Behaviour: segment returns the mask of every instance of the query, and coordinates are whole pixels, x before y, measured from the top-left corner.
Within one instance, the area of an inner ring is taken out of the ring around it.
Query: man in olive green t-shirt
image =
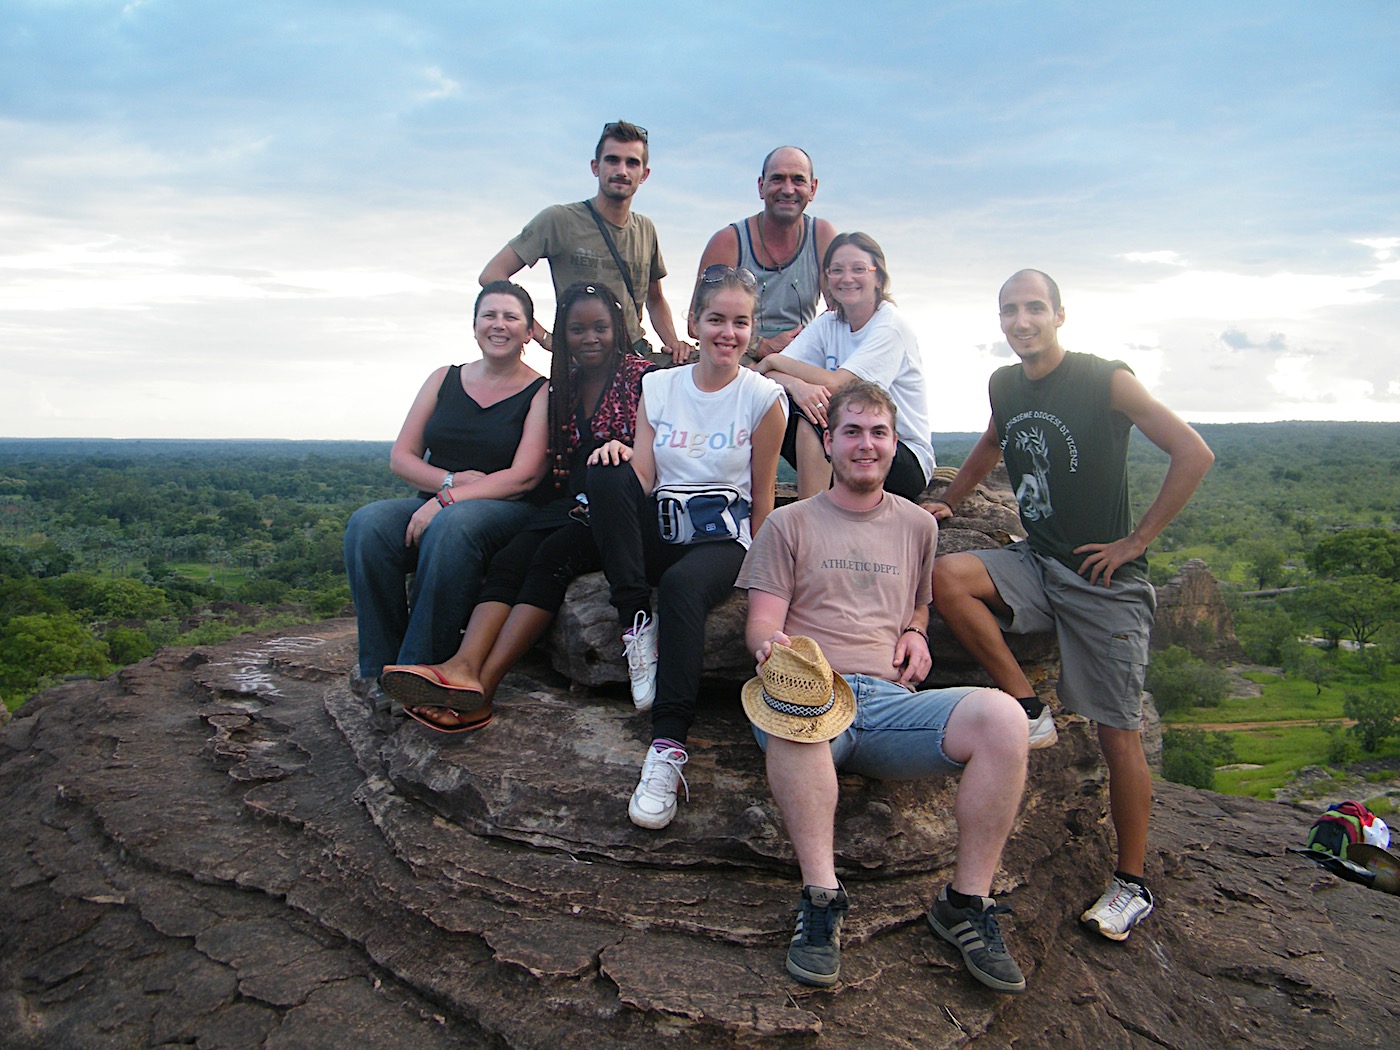
[[[631,211],[632,196],[649,175],[647,130],[624,121],[605,124],[590,168],[598,180],[598,192],[591,200],[545,208],[486,265],[479,278],[481,285],[508,278],[542,258],[549,259],[556,296],[576,280],[608,286],[621,302],[631,344],[645,343],[640,318],[644,303],[653,327],[673,361],[683,364],[694,347],[678,338],[672,314],[660,288],[665,271],[652,221]],[[552,349],[551,337],[536,320],[533,336],[547,349]],[[615,261],[613,248],[626,265],[626,276]],[[612,248],[603,234],[605,228],[612,239]]]

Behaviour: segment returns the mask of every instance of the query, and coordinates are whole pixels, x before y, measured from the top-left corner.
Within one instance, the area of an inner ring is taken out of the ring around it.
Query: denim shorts
[[[1014,613],[1010,623],[998,616],[1001,629],[1013,633],[1057,632],[1061,666],[1058,694],[1064,707],[1104,726],[1134,731],[1141,727],[1143,689],[1156,602],[1153,585],[1137,576],[1116,574],[1110,587],[1094,584],[1055,559],[1037,554],[1025,540],[1003,549],[971,552],[982,560],[1000,596]]]
[[[836,769],[883,780],[906,780],[961,772],[964,766],[944,753],[943,744],[946,726],[956,705],[976,687],[966,686],[914,692],[887,680],[859,674],[843,676],[853,690],[856,701],[855,721],[844,733],[829,742]],[[766,750],[767,734],[753,726],[753,732],[761,748]]]

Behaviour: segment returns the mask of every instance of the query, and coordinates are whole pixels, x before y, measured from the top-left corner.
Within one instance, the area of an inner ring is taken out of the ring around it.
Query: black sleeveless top
[[[1107,361],[1086,353],[1068,352],[1051,373],[1035,381],[1027,379],[1020,363],[999,368],[989,380],[992,409],[1009,478],[1016,493],[1021,520],[1033,549],[1077,571],[1086,556],[1073,551],[1084,543],[1109,543],[1129,534],[1133,527],[1128,491],[1126,461],[1132,421],[1111,408],[1111,381],[1117,369],[1131,370],[1122,360]],[[1147,578],[1146,556],[1123,565],[1124,575]]]
[[[463,390],[460,375],[462,365],[454,365],[449,368],[439,389],[436,407],[425,428],[426,462],[447,471],[476,470],[487,474],[508,468],[513,461],[522,438],[524,424],[534,396],[546,379],[540,375],[520,391],[484,409]],[[424,498],[431,498],[434,493],[422,493]]]

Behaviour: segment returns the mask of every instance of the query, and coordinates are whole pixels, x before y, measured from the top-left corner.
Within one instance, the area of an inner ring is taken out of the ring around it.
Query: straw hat
[[[747,716],[754,725],[769,735],[798,742],[823,742],[837,737],[852,724],[855,714],[855,698],[850,686],[840,675],[834,674],[816,642],[809,637],[795,636],[788,647],[775,643],[759,677],[752,678],[742,688],[742,702]]]

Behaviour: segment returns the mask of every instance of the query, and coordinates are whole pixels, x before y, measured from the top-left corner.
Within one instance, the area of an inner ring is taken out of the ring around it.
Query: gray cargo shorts
[[[1025,540],[1004,549],[971,552],[982,560],[1003,601],[1013,610],[1010,622],[998,615],[999,624],[1007,633],[1026,634],[1056,631],[1061,661],[1058,694],[1064,707],[1105,726],[1138,731],[1142,720],[1142,694],[1148,659],[1148,646],[1156,605],[1155,590],[1147,580],[1116,573],[1110,588],[1093,584],[1056,560],[1035,553]]]

